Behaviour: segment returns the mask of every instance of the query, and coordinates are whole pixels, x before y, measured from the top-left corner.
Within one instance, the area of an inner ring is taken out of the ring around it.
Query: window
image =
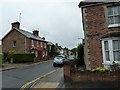
[[[42,41],[41,43],[40,41],[40,46],[43,47]]]
[[[113,40],[113,53],[114,61],[120,61],[120,41],[118,40]]]
[[[108,27],[115,27],[120,26],[120,6],[110,6],[112,7],[108,7]]]
[[[32,46],[34,46],[34,40],[32,40]]]
[[[13,41],[13,47],[16,47],[16,41]]]
[[[44,43],[44,48],[46,48],[46,43]]]
[[[115,39],[109,40],[111,39],[105,40],[102,41],[103,57],[103,63],[106,64],[112,64],[113,62],[113,61],[120,64],[120,39],[118,38],[119,39]]]
[[[37,47],[39,47],[39,42],[37,40]]]
[[[109,48],[108,41],[106,41],[104,42],[105,52],[105,56],[107,61],[110,61],[109,50]]]

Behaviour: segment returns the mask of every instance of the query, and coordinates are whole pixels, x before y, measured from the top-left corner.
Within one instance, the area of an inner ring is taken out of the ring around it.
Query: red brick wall
[[[32,40],[34,40],[34,47],[38,48],[36,49],[38,50],[33,50],[34,53],[38,53],[37,61],[44,60],[48,59],[47,58],[46,54],[47,52],[48,51],[44,50],[44,43],[46,43],[46,42],[38,40],[30,39],[29,40],[29,51],[32,47]],[[40,42],[42,42],[42,46],[41,48]],[[39,45],[38,47],[37,45],[37,41]],[[43,58],[43,53],[45,56]],[[46,48],[47,50],[47,45]]]
[[[108,70],[107,70],[103,72],[98,71],[94,71],[84,70],[86,71],[75,70],[75,71],[72,69],[74,64],[76,63],[72,62],[70,63],[64,63],[63,71],[64,75],[64,78],[65,82],[73,82],[71,83],[78,82],[83,82],[94,81],[92,82],[99,81],[104,81],[102,82],[107,81],[117,81],[115,82],[119,81],[120,83],[120,70],[112,72]]]
[[[25,36],[18,32],[19,31],[14,30],[10,33],[8,33],[10,34],[6,36],[2,41],[2,48],[3,52],[7,52],[11,50],[15,50],[17,52],[25,52]],[[13,41],[16,41],[16,47],[13,47]]]
[[[84,10],[85,13],[83,14],[84,18],[84,23],[85,29],[84,27],[85,32],[85,39],[88,44],[87,49],[89,50],[84,52],[88,52],[88,60],[90,61],[89,68],[103,67],[102,66],[102,59],[103,61],[102,52],[102,48],[101,39],[100,41],[101,36],[110,31],[116,30],[120,30],[120,28],[108,28],[107,25],[107,18],[105,14],[106,12],[105,10],[106,6],[101,5],[97,6],[94,6],[88,7],[85,9]],[[88,33],[99,33],[99,35],[97,36],[87,36],[86,34]]]

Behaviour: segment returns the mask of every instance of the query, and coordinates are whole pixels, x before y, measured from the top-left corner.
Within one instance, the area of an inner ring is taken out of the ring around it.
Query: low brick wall
[[[84,71],[80,71],[76,70],[77,71],[72,71],[71,67],[72,68],[73,68],[74,62],[69,62],[71,63],[64,63],[64,70],[63,68],[64,72],[64,78],[65,82],[84,82],[88,81],[86,82],[90,81],[91,82],[102,81],[102,82],[106,81],[110,82],[108,81],[116,81],[120,82],[120,70],[118,71],[112,72],[108,70],[104,72],[96,71],[87,71],[89,70]]]
[[[70,77],[73,83],[74,82],[84,82],[89,81],[93,82],[100,81],[120,81],[120,71],[110,72],[112,71],[99,72],[101,71],[77,71],[73,73],[71,71]]]

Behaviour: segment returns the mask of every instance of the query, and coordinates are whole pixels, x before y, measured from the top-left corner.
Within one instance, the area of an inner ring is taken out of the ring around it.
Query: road
[[[52,62],[46,62],[48,63],[44,63],[37,65],[30,66],[17,69],[6,71],[2,72],[2,88],[19,88],[23,85],[31,81],[32,80],[33,80],[51,71],[57,69],[56,67],[55,69],[52,65]]]

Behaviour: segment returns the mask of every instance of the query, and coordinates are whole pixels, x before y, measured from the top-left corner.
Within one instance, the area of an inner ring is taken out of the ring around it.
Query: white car
[[[58,55],[54,58],[53,65],[55,67],[59,65],[63,66],[63,61],[67,59],[65,55]]]

